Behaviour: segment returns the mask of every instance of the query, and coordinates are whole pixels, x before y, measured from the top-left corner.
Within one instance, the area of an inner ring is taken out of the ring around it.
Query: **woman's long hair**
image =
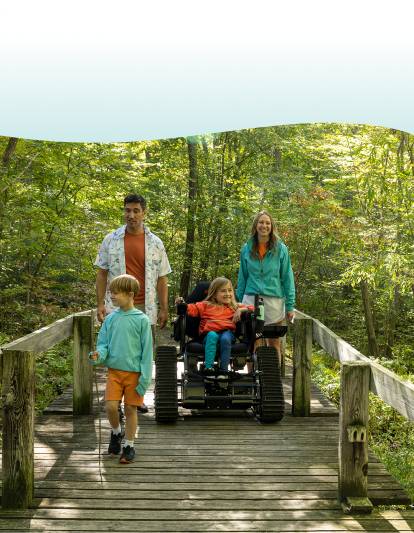
[[[269,241],[267,242],[268,250],[271,250],[276,257],[275,251],[277,251],[279,237],[274,220],[270,213],[266,211],[260,211],[256,216],[253,221],[250,236],[254,238],[253,246],[250,255],[252,259],[258,257],[258,253],[259,243],[257,232],[257,227],[259,220],[263,215],[267,215],[271,222],[271,231],[269,235]]]
[[[207,296],[204,301],[205,302],[211,305],[215,305],[221,307],[223,306],[217,302],[216,295],[218,291],[222,286],[230,284],[233,290],[231,281],[227,279],[222,277],[218,277],[213,280],[210,285]],[[234,297],[234,290],[232,296],[232,297],[228,306],[234,311],[236,311],[239,305],[237,303]]]

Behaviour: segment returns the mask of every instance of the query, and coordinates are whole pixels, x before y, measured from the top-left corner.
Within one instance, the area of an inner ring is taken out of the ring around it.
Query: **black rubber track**
[[[255,415],[263,422],[276,422],[282,420],[284,413],[284,398],[282,381],[278,355],[276,348],[270,347],[259,347],[257,350],[257,356],[259,368],[261,372],[259,376],[260,384],[261,404],[255,408]]]
[[[178,416],[177,380],[177,354],[175,346],[159,346],[156,350],[155,396],[155,416],[157,421],[168,423],[175,422]]]

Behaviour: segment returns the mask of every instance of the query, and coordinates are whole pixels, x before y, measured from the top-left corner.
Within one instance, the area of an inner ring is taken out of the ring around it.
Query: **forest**
[[[70,313],[96,306],[94,287],[96,276],[95,257],[104,235],[123,225],[123,197],[132,192],[141,193],[147,201],[146,226],[163,240],[173,272],[168,277],[170,313],[174,317],[174,298],[187,295],[198,281],[224,276],[236,283],[241,248],[248,238],[253,218],[260,209],[268,210],[276,220],[279,236],[289,249],[295,280],[297,309],[319,320],[360,351],[409,380],[414,376],[413,342],[414,334],[414,211],[414,135],[390,128],[353,124],[299,124],[205,134],[191,137],[127,143],[60,143],[0,137],[0,345],[9,342]],[[371,442],[395,469],[403,462],[407,471],[398,470],[399,479],[414,497],[414,482],[411,470],[414,465],[414,432],[410,424],[381,402],[373,402]],[[314,381],[335,400],[338,393],[338,368],[315,346]],[[70,383],[68,359],[53,353],[39,359],[39,384],[50,366],[62,389]]]

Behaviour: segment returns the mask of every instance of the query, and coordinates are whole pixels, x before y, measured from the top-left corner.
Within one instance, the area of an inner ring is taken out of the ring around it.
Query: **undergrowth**
[[[40,414],[47,405],[73,383],[73,339],[69,337],[46,352],[38,356],[36,362],[36,414]]]

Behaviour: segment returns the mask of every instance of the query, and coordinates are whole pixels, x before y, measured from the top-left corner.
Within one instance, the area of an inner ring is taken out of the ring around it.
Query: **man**
[[[106,235],[102,243],[95,262],[98,269],[96,284],[97,306],[97,315],[100,322],[104,321],[107,314],[115,310],[110,298],[109,285],[112,279],[122,274],[129,274],[135,277],[139,282],[141,289],[134,301],[134,306],[150,318],[153,340],[155,344],[155,325],[157,321],[160,329],[164,328],[167,322],[168,300],[168,290],[166,276],[171,270],[163,243],[159,238],[152,234],[143,222],[146,212],[146,202],[140,194],[130,194],[124,198],[124,213],[126,225]],[[140,412],[147,412],[149,408],[145,405],[137,407]],[[159,299],[160,309],[157,318],[156,291]]]

